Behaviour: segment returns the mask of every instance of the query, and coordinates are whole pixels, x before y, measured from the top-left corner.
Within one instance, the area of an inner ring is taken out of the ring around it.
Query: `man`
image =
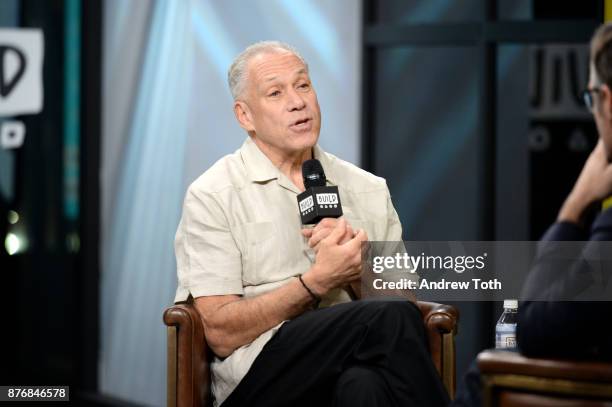
[[[188,188],[175,244],[179,282],[176,301],[185,300],[191,295],[202,318],[207,342],[216,355],[211,367],[215,402],[224,406],[273,406],[330,405],[345,406],[444,405],[447,397],[427,351],[422,318],[415,304],[405,301],[350,301],[346,286],[359,287],[362,243],[369,239],[401,241],[401,226],[384,180],[324,152],[317,144],[321,122],[321,113],[305,60],[292,48],[279,42],[262,42],[250,46],[237,57],[228,73],[236,118],[249,137],[238,151],[219,160]],[[329,183],[339,187],[344,215],[340,220],[325,219],[312,229],[302,229],[296,197],[304,188],[301,171],[302,163],[311,157],[321,161]],[[311,310],[321,301],[319,309]]]
[[[599,141],[585,164],[579,177],[559,212],[557,222],[551,226],[542,239],[544,241],[612,241],[612,209],[607,207],[590,222],[588,216],[594,206],[601,208],[603,200],[612,196],[612,22],[598,28],[591,41],[589,84],[583,95],[587,106],[593,114],[599,136]],[[612,319],[612,302],[529,301],[522,304],[519,310],[519,321],[517,329],[517,338],[521,351],[529,356],[552,357],[592,358],[612,360],[612,328],[600,321]],[[536,298],[541,287],[533,281],[555,281],[547,290],[547,295],[552,299],[566,297],[568,282],[583,281],[595,284],[586,267],[575,267],[566,272],[564,278],[552,280],[545,274],[552,271],[544,268],[531,274],[523,291],[524,298]],[[599,244],[588,242],[582,252],[588,252],[590,248]],[[606,270],[608,276],[612,275],[612,270]]]
[[[572,266],[562,270],[549,267],[533,267],[524,286],[522,296],[526,298],[536,298],[540,301],[525,301],[520,304],[518,315],[517,340],[520,352],[531,357],[608,360],[612,362],[612,328],[608,322],[612,317],[612,301],[589,302],[559,301],[567,298],[575,282],[596,284],[591,277],[593,270],[578,256]],[[590,222],[589,215],[593,207],[601,208],[603,200],[612,194],[612,22],[598,28],[591,41],[589,84],[583,95],[587,106],[593,114],[599,136],[599,141],[586,162],[579,177],[559,212],[557,220],[543,236],[539,254],[540,258],[549,255],[556,245],[548,242],[565,241],[587,241],[583,250],[583,254],[598,241],[612,241],[612,208],[607,206]],[[480,372],[474,362],[467,373],[454,401],[453,406],[481,406],[481,389]],[[612,270],[604,270],[609,280]],[[551,282],[544,287],[540,282]]]

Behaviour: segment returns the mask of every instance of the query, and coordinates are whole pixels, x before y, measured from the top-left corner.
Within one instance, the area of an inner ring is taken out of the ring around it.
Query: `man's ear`
[[[607,84],[603,84],[600,88],[600,103],[602,111],[601,111],[605,119],[612,122],[612,92],[610,88]]]
[[[239,122],[240,126],[248,132],[251,132],[255,130],[252,120],[252,115],[250,110],[248,106],[245,102],[241,101],[234,101],[234,111],[236,118]]]

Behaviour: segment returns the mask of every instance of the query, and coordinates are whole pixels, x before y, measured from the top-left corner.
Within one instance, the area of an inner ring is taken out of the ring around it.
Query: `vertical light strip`
[[[191,22],[194,33],[202,48],[207,50],[207,55],[212,61],[219,74],[219,78],[225,78],[227,70],[233,59],[240,50],[236,48],[227,32],[227,28],[222,26],[221,21],[214,8],[208,1],[199,0],[193,5],[191,13]]]
[[[77,221],[79,214],[79,181],[80,173],[79,162],[80,128],[80,63],[81,29],[80,23],[81,15],[81,0],[76,0],[65,0],[64,65],[64,126],[63,130],[64,152],[64,216],[71,221]]]
[[[183,189],[183,166],[188,127],[188,104],[191,99],[193,36],[191,29],[191,1],[179,2],[164,0],[155,3],[135,104],[131,127],[128,131],[127,144],[120,171],[118,195],[113,198],[115,211],[109,220],[109,237],[105,241],[103,276],[103,338],[100,374],[100,389],[114,396],[151,405],[161,405],[165,380],[165,336],[159,320],[164,307],[171,303],[176,283],[169,284],[168,275],[174,280],[174,258],[172,241],[179,218]]]
[[[339,44],[339,34],[331,22],[323,12],[310,1],[285,0],[281,0],[280,5],[291,19],[291,23],[299,30],[321,57],[325,63],[325,65],[333,74],[336,80],[341,81],[343,73],[340,69],[341,65],[337,63],[338,56],[342,54]]]
[[[164,82],[169,59],[165,52],[168,46],[168,42],[173,40],[169,27],[174,14],[174,9],[168,1],[160,1],[155,3],[143,68],[138,88],[134,116],[127,140],[128,144],[122,167],[115,212],[109,220],[112,224],[110,231],[111,237],[109,254],[105,257],[110,260],[110,265],[105,267],[104,286],[105,297],[103,306],[105,331],[104,366],[102,389],[118,397],[141,400],[143,396],[134,386],[134,379],[138,374],[134,369],[137,362],[134,353],[138,342],[142,340],[141,332],[134,332],[132,326],[137,325],[142,317],[136,309],[132,308],[131,299],[137,299],[143,302],[149,299],[140,297],[133,291],[141,284],[147,284],[139,272],[139,263],[143,264],[151,253],[143,253],[138,243],[143,242],[152,237],[148,228],[150,224],[142,222],[142,203],[139,197],[143,188],[154,188],[156,180],[148,174],[144,173],[143,160],[150,159],[155,140],[159,135],[160,112],[155,109],[163,92]],[[142,175],[150,177],[144,185],[140,179]]]

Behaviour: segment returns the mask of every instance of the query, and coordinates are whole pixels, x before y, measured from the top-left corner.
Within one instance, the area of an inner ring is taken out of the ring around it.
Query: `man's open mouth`
[[[290,125],[290,129],[293,131],[298,132],[307,132],[311,130],[312,126],[312,122],[311,118],[303,118],[298,120],[297,120]]]
[[[304,118],[299,120],[298,120],[291,125],[293,126],[297,126],[302,125],[306,123],[311,119],[307,118]]]

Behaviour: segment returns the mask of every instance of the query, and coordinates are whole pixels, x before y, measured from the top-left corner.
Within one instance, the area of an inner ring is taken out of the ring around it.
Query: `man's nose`
[[[288,103],[287,107],[289,111],[300,110],[304,108],[306,104],[304,98],[297,92],[293,89],[291,89],[288,93]]]

